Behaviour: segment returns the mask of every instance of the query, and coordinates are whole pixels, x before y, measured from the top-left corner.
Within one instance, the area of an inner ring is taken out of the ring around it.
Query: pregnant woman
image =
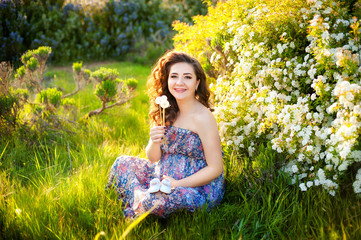
[[[152,209],[151,213],[163,217],[180,209],[184,209],[193,212],[205,205],[209,210],[221,202],[225,190],[222,151],[217,124],[210,108],[210,94],[205,73],[198,61],[186,53],[172,51],[167,53],[158,60],[147,83],[150,100],[150,111],[149,116],[151,120],[150,137],[146,150],[147,159],[138,158],[130,156],[122,156],[118,157],[111,168],[107,186],[115,188],[124,205],[124,216],[131,218],[144,213]]]

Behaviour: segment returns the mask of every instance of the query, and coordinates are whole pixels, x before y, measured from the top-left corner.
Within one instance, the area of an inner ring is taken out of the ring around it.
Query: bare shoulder
[[[209,159],[206,161],[212,161],[217,155],[222,160],[221,153],[221,145],[219,133],[217,123],[215,118],[210,110],[205,107],[197,111],[197,116],[194,117],[194,125],[197,130],[197,133],[201,139],[206,156]]]
[[[218,129],[216,120],[214,116],[210,110],[204,106],[202,105],[199,109],[199,111],[194,115],[193,120],[198,133],[203,133],[211,131],[212,132],[216,131],[218,134]]]

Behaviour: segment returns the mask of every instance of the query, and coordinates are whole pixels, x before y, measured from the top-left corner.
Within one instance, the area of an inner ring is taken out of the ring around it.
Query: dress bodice
[[[177,155],[181,155],[189,157],[194,159],[201,160],[205,160],[205,157],[201,140],[198,134],[190,130],[173,126],[168,126],[166,132],[163,144],[162,143],[161,148],[164,154]]]

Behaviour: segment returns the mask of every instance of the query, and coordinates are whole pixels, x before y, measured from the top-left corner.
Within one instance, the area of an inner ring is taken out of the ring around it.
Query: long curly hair
[[[176,101],[174,97],[170,92],[168,88],[168,80],[170,69],[173,64],[185,62],[191,64],[193,68],[196,75],[196,80],[201,80],[195,93],[196,99],[206,107],[213,111],[210,106],[210,99],[211,93],[208,86],[206,75],[201,65],[198,60],[184,52],[170,51],[164,55],[160,58],[154,66],[151,74],[148,79],[147,84],[148,93],[150,102],[150,107],[149,116],[151,121],[157,125],[161,125],[162,121],[160,114],[159,106],[155,102],[156,98],[162,95],[166,95],[170,104],[170,107],[166,108],[165,115],[165,119],[166,125],[172,125],[176,118],[179,108]]]

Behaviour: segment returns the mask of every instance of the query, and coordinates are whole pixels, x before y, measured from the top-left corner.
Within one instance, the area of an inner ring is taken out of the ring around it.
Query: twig
[[[112,107],[125,104],[130,99],[126,99],[121,101],[120,101],[108,106],[103,105],[101,108],[91,111],[87,114],[87,117],[91,117],[91,116],[100,114],[100,113],[109,108],[113,108]]]
[[[82,88],[78,88],[78,89],[71,93],[69,93],[65,95],[64,95],[60,98],[64,98],[72,96],[78,93],[81,89]]]

